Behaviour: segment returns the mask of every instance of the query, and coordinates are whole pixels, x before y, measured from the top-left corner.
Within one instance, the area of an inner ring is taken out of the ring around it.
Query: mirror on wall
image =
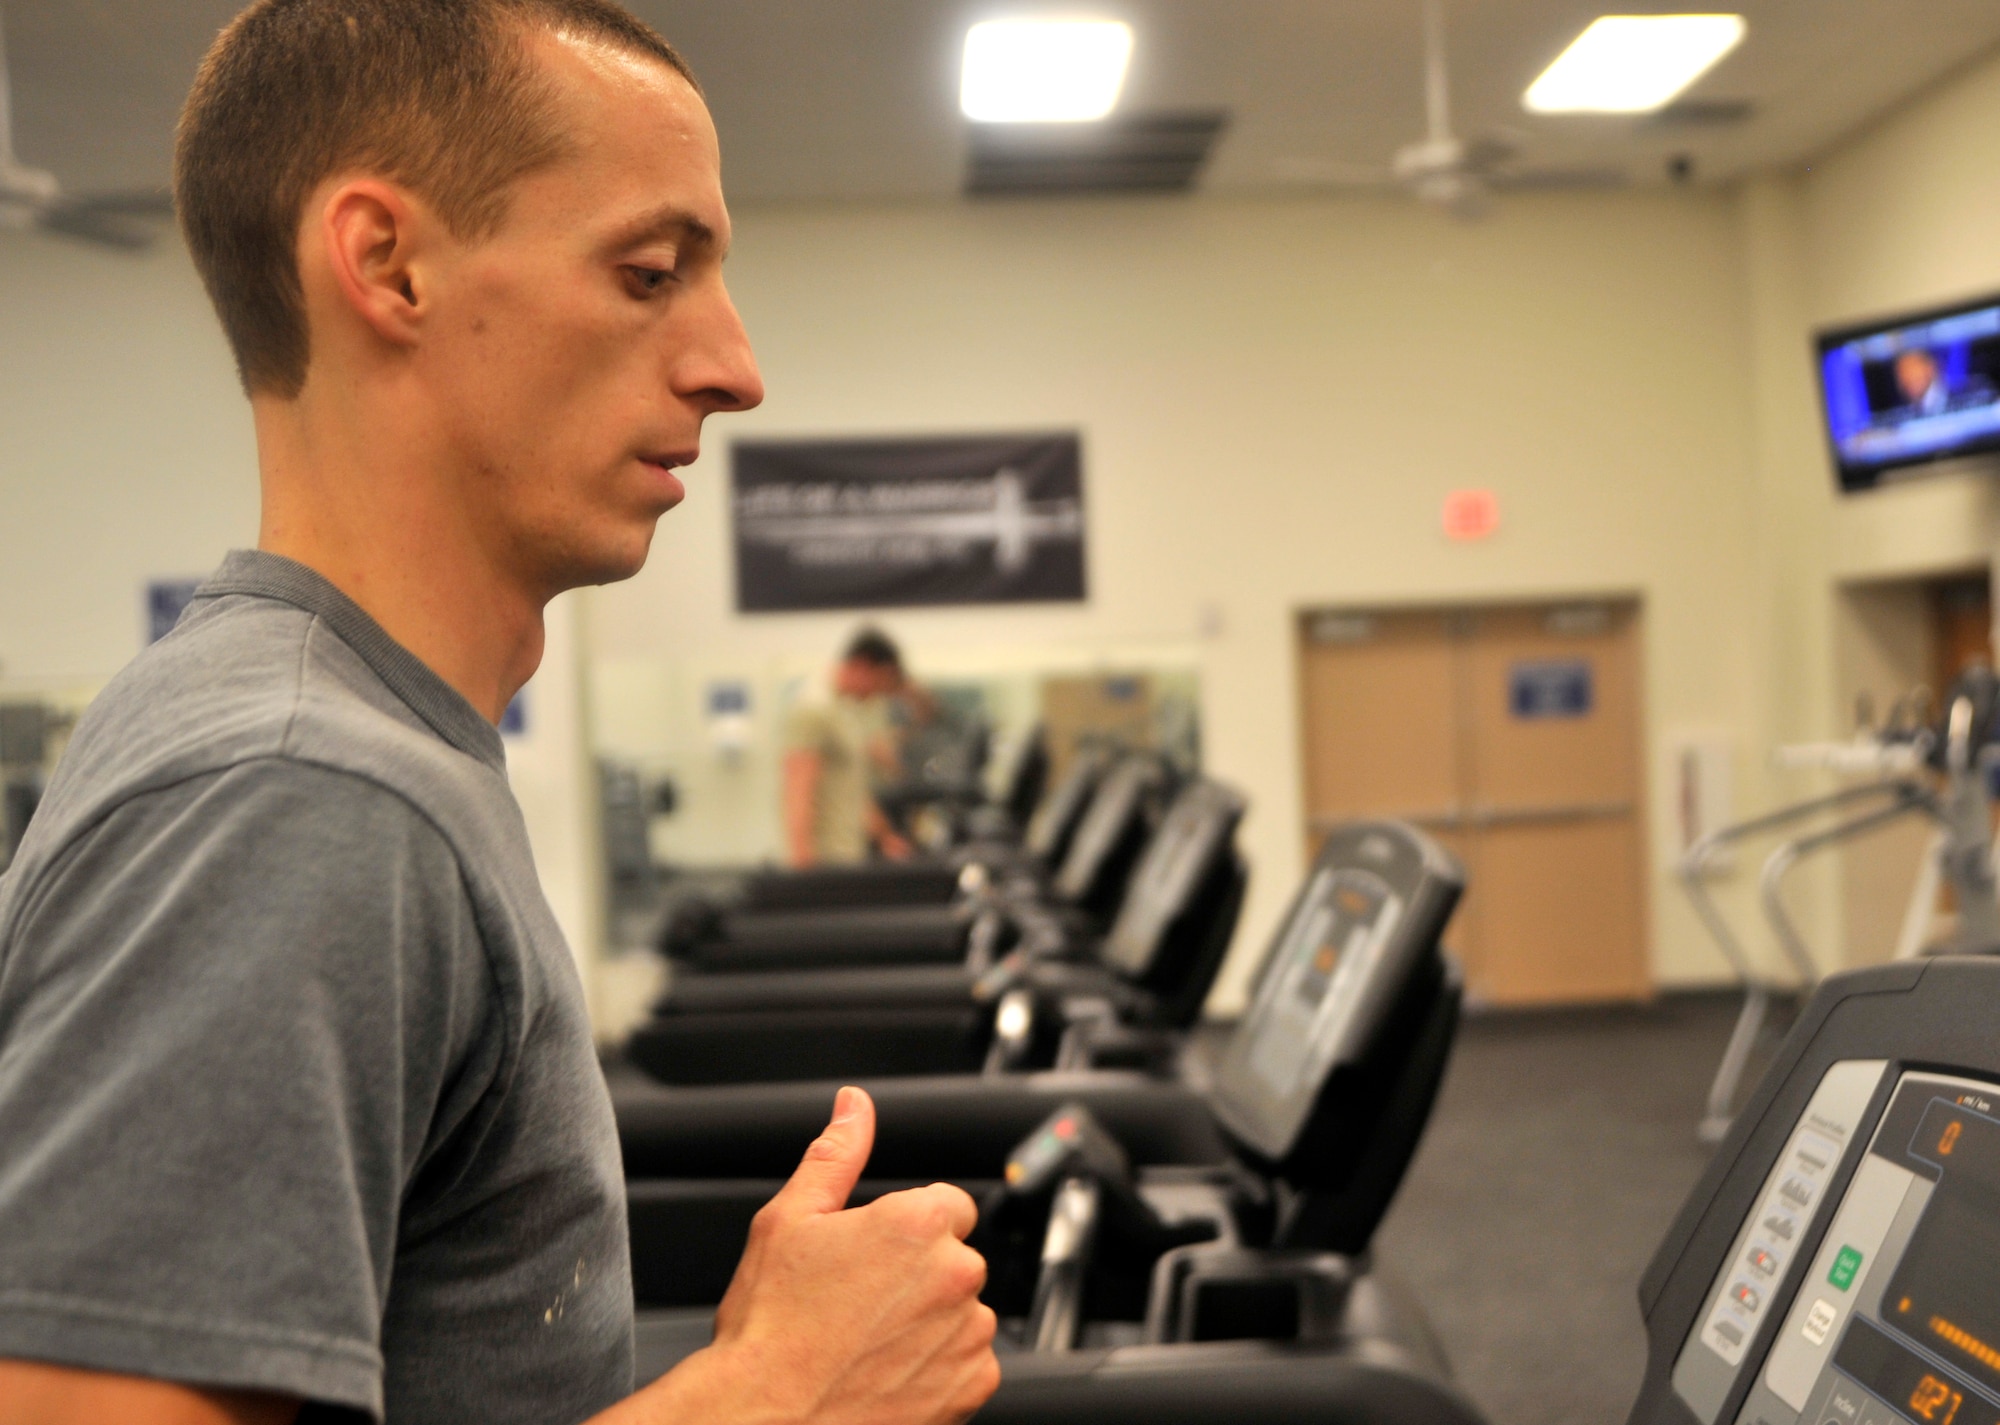
[[[589,670],[589,728],[598,771],[613,952],[642,944],[674,882],[712,877],[784,860],[783,769],[788,733],[800,708],[832,698],[828,670],[802,658],[730,664],[692,660],[600,660]],[[977,835],[980,815],[1004,802],[1026,756],[1046,755],[1048,781],[1059,779],[1079,748],[1099,743],[1156,752],[1186,774],[1199,770],[1202,759],[1200,676],[1191,656],[1153,652],[1065,665],[1046,649],[988,656],[978,665],[912,648],[905,654],[919,700],[894,700],[883,711],[885,753],[870,777],[878,805],[921,856]]]

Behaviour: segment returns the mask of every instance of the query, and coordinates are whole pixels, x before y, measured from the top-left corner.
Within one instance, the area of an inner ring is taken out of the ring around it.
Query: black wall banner
[[[981,603],[1082,600],[1085,596],[1080,440],[1074,434],[979,438],[741,443],[734,446],[732,474],[738,609],[747,612]]]

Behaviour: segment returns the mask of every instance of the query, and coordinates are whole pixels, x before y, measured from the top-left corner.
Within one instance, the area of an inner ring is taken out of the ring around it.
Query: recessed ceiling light
[[[1680,14],[1676,15],[1608,15],[1595,20],[1527,89],[1523,102],[1530,111],[1547,113],[1570,112],[1637,113],[1658,110],[1690,85],[1740,42],[1747,28],[1742,16],[1734,14]]]
[[[1063,20],[993,20],[973,25],[965,39],[961,85],[961,108],[966,117],[977,122],[1068,122],[1101,119],[1111,112],[1123,83],[1133,44],[1131,26],[1117,21]]]

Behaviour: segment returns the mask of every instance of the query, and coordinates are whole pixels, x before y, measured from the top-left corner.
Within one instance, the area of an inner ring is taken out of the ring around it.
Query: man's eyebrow
[[[703,248],[719,252],[721,245],[714,229],[687,209],[670,205],[643,215],[613,231],[608,243],[611,249],[621,251],[665,238],[676,238],[685,246]]]

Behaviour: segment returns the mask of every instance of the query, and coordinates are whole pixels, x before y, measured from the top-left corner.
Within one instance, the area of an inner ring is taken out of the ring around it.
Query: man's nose
[[[743,322],[727,293],[719,288],[702,314],[696,343],[682,363],[682,394],[715,412],[750,410],[763,402],[765,391],[763,380]]]

